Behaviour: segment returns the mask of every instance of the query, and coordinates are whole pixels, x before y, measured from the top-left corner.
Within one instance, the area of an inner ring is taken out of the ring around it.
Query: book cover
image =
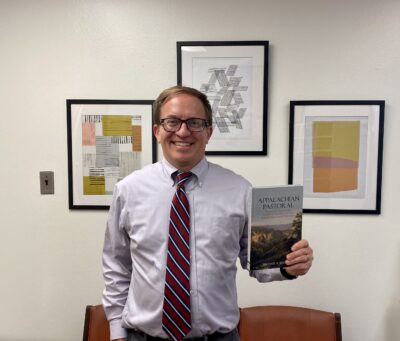
[[[291,246],[301,239],[302,229],[303,187],[300,185],[285,185],[287,186],[263,187],[253,187],[252,191],[251,208],[251,215],[249,225],[249,244],[248,261],[250,271],[281,267],[285,265],[286,255],[291,252]]]

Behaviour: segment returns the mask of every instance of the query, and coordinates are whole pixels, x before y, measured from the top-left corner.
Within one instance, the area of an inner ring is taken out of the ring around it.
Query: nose
[[[188,129],[187,124],[186,122],[182,122],[180,129],[174,133],[180,136],[189,136],[191,133],[192,132]]]

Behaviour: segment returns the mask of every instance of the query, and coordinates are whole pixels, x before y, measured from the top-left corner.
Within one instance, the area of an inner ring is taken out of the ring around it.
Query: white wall
[[[81,339],[85,304],[99,303],[103,286],[100,261],[106,212],[68,211],[66,116],[65,100],[69,98],[112,99],[154,99],[161,89],[176,83],[176,40],[270,40],[270,86],[268,157],[214,157],[210,159],[242,174],[256,185],[285,184],[287,179],[289,101],[308,99],[385,99],[386,107],[382,200],[381,216],[306,214],[304,218],[304,237],[310,240],[315,251],[315,263],[310,273],[302,279],[283,283],[259,284],[242,271],[238,274],[239,300],[241,306],[264,304],[290,304],[341,312],[345,341],[392,341],[400,339],[400,232],[397,215],[400,165],[398,149],[400,118],[399,80],[400,76],[400,1],[258,0],[194,1],[168,0],[36,1],[0,0],[0,146],[1,150],[0,185],[0,340],[77,340]],[[55,171],[55,195],[40,196],[39,191],[39,173],[43,170]]]

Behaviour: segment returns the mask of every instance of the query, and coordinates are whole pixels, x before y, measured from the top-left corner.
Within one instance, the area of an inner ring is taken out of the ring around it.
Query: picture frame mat
[[[239,133],[232,132],[227,138],[214,127],[213,135],[208,144],[206,150],[207,154],[241,154],[266,154],[266,145],[267,105],[268,99],[264,87],[267,83],[268,67],[268,42],[254,42],[243,43],[237,42],[187,42],[178,42],[178,84],[189,86],[199,89],[200,87],[199,81],[195,81],[201,77],[196,74],[196,60],[202,59],[207,66],[207,59],[210,59],[209,65],[211,67],[213,63],[219,65],[219,59],[232,59],[237,62],[246,58],[251,59],[252,67],[251,75],[246,78],[251,79],[250,90],[251,98],[247,101],[251,106],[251,117],[248,118],[249,123],[246,122],[247,131]],[[232,153],[228,151],[224,152],[219,152],[226,150],[228,144],[232,149]]]
[[[293,111],[294,115],[293,122],[293,159],[292,167],[293,171],[292,176],[291,183],[304,183],[305,192],[304,203],[305,212],[314,210],[319,211],[328,210],[347,211],[360,211],[367,210],[374,211],[380,200],[380,173],[381,160],[379,160],[381,152],[380,134],[383,134],[381,123],[381,106],[373,101],[358,105],[349,103],[345,104],[326,104],[316,105],[297,104],[295,100],[293,103]],[[305,132],[306,118],[317,119],[322,121],[327,120],[343,120],[355,118],[361,121],[365,118],[367,122],[367,136],[365,136],[365,144],[360,147],[365,148],[364,152],[359,153],[367,156],[360,164],[360,166],[365,166],[365,191],[364,198],[339,198],[327,195],[320,195],[316,198],[309,196],[309,187],[304,178],[304,173],[306,168],[304,159],[311,158],[311,155],[304,156],[304,151],[307,151]]]
[[[108,208],[112,199],[112,194],[106,195],[90,195],[90,203],[88,206],[88,198],[80,191],[83,187],[83,179],[82,166],[83,162],[82,143],[81,139],[82,133],[82,126],[81,121],[82,115],[130,115],[141,116],[141,127],[142,141],[152,141],[149,143],[142,143],[141,160],[141,165],[153,164],[155,155],[153,138],[152,133],[152,101],[141,101],[117,100],[113,101],[89,100],[80,102],[79,100],[70,100],[71,140],[71,158],[72,186],[71,186],[73,201],[71,204],[72,208]]]

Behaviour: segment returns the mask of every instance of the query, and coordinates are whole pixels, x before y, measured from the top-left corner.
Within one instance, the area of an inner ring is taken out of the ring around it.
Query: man
[[[239,341],[236,328],[239,318],[236,287],[236,261],[239,256],[243,268],[247,261],[247,229],[248,215],[247,204],[251,189],[250,182],[230,171],[207,161],[205,157],[205,148],[212,134],[212,111],[206,96],[195,89],[176,86],[163,91],[154,104],[154,122],[153,131],[163,151],[164,159],[133,173],[119,182],[116,186],[107,224],[103,256],[105,284],[103,303],[110,326],[111,340],[180,340]],[[262,282],[295,278],[308,272],[313,261],[313,253],[306,240],[302,240],[293,246],[292,252],[288,255],[285,269],[273,269],[250,273]]]

